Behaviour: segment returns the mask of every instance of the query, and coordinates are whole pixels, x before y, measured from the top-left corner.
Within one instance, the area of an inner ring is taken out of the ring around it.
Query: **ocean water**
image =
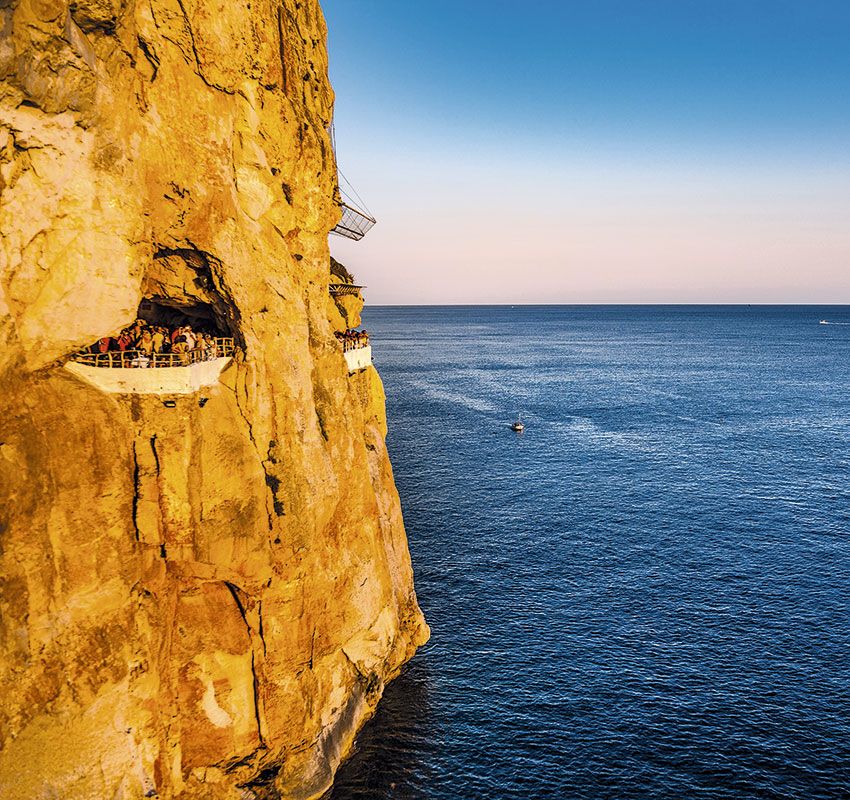
[[[386,693],[378,713],[359,738],[357,753],[339,774],[332,800],[567,798],[848,798],[850,787],[850,307],[436,307],[369,309],[365,320],[388,395],[389,445],[404,509],[419,598],[432,630],[432,639]],[[517,436],[507,426],[522,411],[527,431]]]

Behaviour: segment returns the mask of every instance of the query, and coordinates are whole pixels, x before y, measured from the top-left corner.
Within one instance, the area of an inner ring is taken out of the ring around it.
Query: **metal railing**
[[[367,213],[356,208],[343,201],[340,204],[341,212],[341,218],[339,222],[330,232],[354,240],[360,240],[376,224],[376,220]]]
[[[99,353],[80,352],[73,357],[74,361],[85,365],[103,368],[156,368],[183,367],[217,358],[233,356],[235,349],[234,338],[216,337],[214,341],[214,347],[210,349],[204,348],[195,348],[186,352],[153,353],[149,356],[140,350],[110,351]]]
[[[366,287],[352,284],[338,283],[331,283],[329,286],[329,292],[332,297],[340,296],[353,295],[359,294],[361,290]]]

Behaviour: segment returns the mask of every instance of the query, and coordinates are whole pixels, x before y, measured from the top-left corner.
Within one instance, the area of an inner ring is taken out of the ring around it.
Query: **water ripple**
[[[847,327],[817,325],[820,318],[850,324],[846,308],[519,308],[371,309],[367,321],[387,389],[391,431],[389,442],[405,512],[420,599],[434,636],[388,692],[331,794],[334,800],[375,799],[679,798],[850,798],[850,455],[850,334]],[[517,437],[505,425],[521,409],[529,427]]]

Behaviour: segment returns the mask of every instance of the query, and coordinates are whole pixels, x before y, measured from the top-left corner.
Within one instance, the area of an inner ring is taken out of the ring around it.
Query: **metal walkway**
[[[376,224],[376,220],[365,212],[355,207],[344,201],[340,203],[342,212],[342,216],[339,222],[330,232],[357,241],[363,238],[368,231]]]
[[[340,283],[331,283],[329,286],[329,294],[334,297],[339,296],[354,295],[359,294],[364,287],[360,285]]]

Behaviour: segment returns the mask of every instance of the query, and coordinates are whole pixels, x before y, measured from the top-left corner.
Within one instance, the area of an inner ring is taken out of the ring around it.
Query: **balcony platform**
[[[342,283],[331,283],[329,286],[329,294],[333,297],[341,296],[358,295],[364,287],[359,285]]]
[[[340,204],[341,213],[341,217],[339,222],[330,232],[337,235],[357,241],[361,240],[372,227],[376,224],[376,220],[372,216],[348,203],[342,201]]]
[[[63,367],[83,380],[104,392],[120,394],[144,394],[183,395],[198,392],[201,388],[217,384],[221,373],[231,360],[229,356],[202,361],[198,361],[185,366],[136,368],[113,368],[93,366],[76,361],[69,361]]]

